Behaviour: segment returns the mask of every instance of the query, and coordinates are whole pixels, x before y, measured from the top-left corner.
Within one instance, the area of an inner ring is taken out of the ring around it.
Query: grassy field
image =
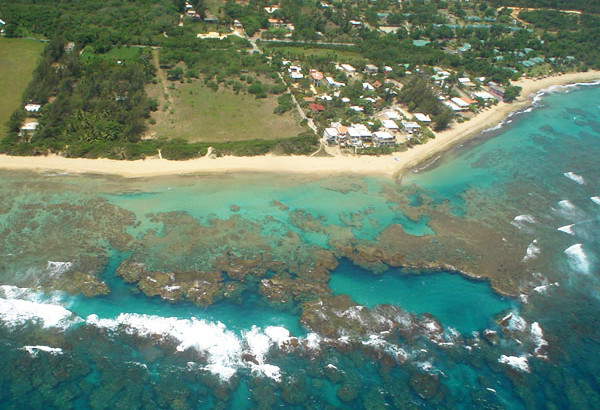
[[[294,110],[283,115],[276,115],[272,112],[277,105],[277,96],[270,95],[265,99],[257,99],[252,95],[241,92],[237,94],[221,85],[217,92],[206,87],[201,79],[189,83],[173,82],[166,80],[163,69],[158,71],[158,84],[151,84],[147,89],[148,94],[159,102],[159,110],[152,114],[152,119],[157,123],[149,125],[148,136],[173,139],[180,138],[195,142],[214,142],[237,141],[256,139],[274,139],[292,137],[306,130],[299,123],[299,118]]]
[[[32,40],[16,39],[9,39],[0,36],[0,90],[2,93],[0,100],[0,138],[4,136],[5,132],[5,124],[14,110],[19,107],[24,90],[31,79],[31,75],[36,66],[39,57],[44,47],[44,43]]]

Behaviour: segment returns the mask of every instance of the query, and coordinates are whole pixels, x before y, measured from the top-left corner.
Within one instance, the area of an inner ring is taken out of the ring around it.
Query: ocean
[[[547,90],[536,97],[532,107],[509,117],[503,124],[402,176],[400,181],[357,176],[299,176],[271,174],[196,175],[132,179],[109,176],[0,171],[0,375],[0,409],[19,409],[595,409],[600,408],[600,283],[600,86],[578,85]]]

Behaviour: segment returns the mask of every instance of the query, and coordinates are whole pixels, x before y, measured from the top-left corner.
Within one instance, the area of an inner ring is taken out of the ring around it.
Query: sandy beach
[[[583,73],[572,73],[539,79],[525,79],[513,84],[524,88],[518,100],[510,104],[500,103],[496,106],[483,111],[471,120],[460,124],[455,122],[450,129],[437,134],[436,138],[423,145],[416,146],[404,152],[397,152],[390,156],[379,157],[340,155],[332,157],[282,156],[231,157],[213,158],[206,157],[183,161],[172,161],[156,158],[132,161],[123,161],[104,159],[72,159],[55,155],[28,157],[20,157],[0,155],[0,169],[47,171],[57,171],[69,173],[91,173],[112,174],[128,177],[138,177],[198,173],[247,172],[272,172],[306,174],[330,174],[351,173],[395,177],[403,171],[444,152],[452,146],[475,136],[485,130],[497,125],[511,113],[524,108],[530,104],[533,96],[541,90],[554,86],[565,85],[580,82],[589,82],[600,79],[600,71],[591,71]]]

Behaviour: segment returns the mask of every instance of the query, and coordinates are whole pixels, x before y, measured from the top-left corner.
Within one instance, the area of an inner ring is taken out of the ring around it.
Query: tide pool
[[[456,274],[445,272],[413,272],[400,269],[392,269],[382,274],[376,275],[345,262],[331,276],[330,286],[335,294],[346,294],[360,304],[370,308],[380,304],[389,304],[398,306],[411,313],[418,314],[428,313],[439,319],[443,326],[453,328],[464,334],[494,326],[493,318],[500,313],[515,306],[516,302],[495,293],[486,281],[474,281]]]

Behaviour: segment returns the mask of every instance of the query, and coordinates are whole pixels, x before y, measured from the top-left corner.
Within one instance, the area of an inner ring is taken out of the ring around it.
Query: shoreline
[[[348,173],[383,176],[391,178],[401,177],[402,173],[461,143],[466,141],[501,123],[512,114],[531,105],[534,98],[539,92],[549,88],[578,83],[587,83],[600,79],[600,71],[587,71],[589,72],[563,74],[540,79],[526,79],[517,81],[513,84],[522,87],[521,95],[515,102],[508,104],[502,102],[480,113],[471,120],[461,123],[454,123],[450,129],[437,134],[436,138],[423,145],[417,145],[403,152],[396,152],[388,156],[361,156],[341,155],[332,157],[284,156],[267,155],[251,157],[237,157],[229,156],[218,158],[205,157],[182,161],[173,161],[156,158],[130,161],[103,159],[68,158],[56,155],[20,157],[0,154],[0,169],[9,170],[38,171],[57,171],[78,174],[110,174],[130,178],[201,173],[269,172],[304,174],[344,174]]]

